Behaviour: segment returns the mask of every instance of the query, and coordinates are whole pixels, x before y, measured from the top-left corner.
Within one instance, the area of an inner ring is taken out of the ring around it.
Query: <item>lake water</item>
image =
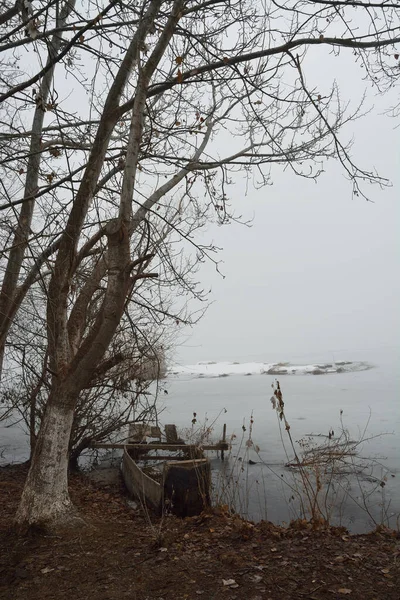
[[[286,416],[290,426],[293,439],[299,440],[311,434],[328,434],[333,428],[336,439],[341,431],[340,410],[344,427],[352,439],[368,438],[359,449],[361,457],[351,459],[358,465],[362,462],[364,469],[352,468],[346,476],[335,478],[329,496],[333,503],[332,518],[334,523],[345,525],[355,532],[365,531],[373,527],[375,521],[397,526],[397,517],[400,513],[400,371],[398,367],[398,352],[372,352],[355,358],[372,363],[373,369],[359,372],[321,375],[288,375],[279,377],[285,403]],[[274,522],[286,522],[300,514],[297,496],[290,487],[293,483],[293,473],[283,466],[294,457],[284,427],[281,436],[277,416],[270,402],[275,377],[267,375],[234,375],[218,378],[181,377],[169,382],[162,422],[174,422],[182,428],[190,428],[194,411],[199,423],[214,424],[213,439],[221,438],[223,422],[227,424],[228,437],[234,433],[232,455],[225,466],[215,457],[212,462],[217,471],[224,469],[232,475],[228,498],[234,496],[237,508],[246,516],[252,519],[266,518]],[[252,440],[260,449],[258,454],[251,448],[246,450],[245,442],[248,437],[251,414],[253,418]],[[328,439],[316,437],[314,441],[320,444]],[[325,488],[321,492],[322,504],[325,504]],[[343,356],[346,361],[356,357]],[[237,462],[237,454],[244,459]],[[248,459],[258,464],[249,465]],[[244,422],[247,431],[241,430]],[[224,407],[228,412],[220,414]]]
[[[400,376],[397,350],[354,356],[343,356],[344,360],[365,360],[372,364],[374,368],[360,372],[320,375],[283,375],[279,377],[285,403],[286,416],[290,426],[293,439],[298,440],[312,434],[327,435],[333,428],[336,440],[341,431],[340,414],[351,439],[367,438],[360,450],[360,455],[352,459],[357,466],[343,476],[335,477],[331,482],[328,497],[324,488],[320,491],[321,505],[330,505],[331,519],[336,524],[342,524],[355,532],[367,531],[380,521],[397,528],[400,511],[400,412],[399,408]],[[162,397],[161,423],[175,423],[181,429],[195,430],[204,425],[212,428],[212,440],[221,439],[223,423],[227,425],[227,437],[236,436],[232,441],[232,449],[223,464],[215,454],[211,454],[215,483],[221,495],[221,487],[225,488],[225,500],[250,519],[257,520],[263,518],[279,523],[287,522],[301,513],[297,492],[302,487],[292,472],[283,466],[294,457],[284,428],[280,431],[277,415],[270,402],[274,377],[269,375],[234,375],[218,378],[201,378],[181,375],[167,382],[168,395]],[[7,428],[0,426],[2,462],[20,462],[28,457],[27,439],[19,425]],[[252,438],[254,446],[246,449],[251,415],[253,415]],[[328,439],[316,437],[315,441],[322,443]],[[193,413],[196,413],[196,424],[192,427]],[[374,469],[365,468],[374,462]],[[254,449],[255,444],[260,448],[257,454]],[[362,462],[364,470],[357,468]]]

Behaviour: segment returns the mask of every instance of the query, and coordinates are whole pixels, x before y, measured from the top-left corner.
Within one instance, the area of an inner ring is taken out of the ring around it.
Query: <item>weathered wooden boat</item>
[[[130,493],[144,505],[149,506],[159,514],[166,511],[181,517],[192,516],[201,513],[210,503],[210,493],[211,479],[210,464],[208,458],[194,458],[166,461],[162,463],[162,468],[158,471],[153,467],[142,466],[135,457],[135,451],[126,446],[124,450],[121,469],[125,484]],[[159,460],[163,460],[161,456]]]
[[[226,441],[226,425],[224,425],[222,440],[216,444],[191,445],[178,438],[175,425],[165,425],[165,441],[161,441],[163,437],[158,426],[151,426],[140,424],[132,424],[129,431],[128,443],[93,443],[90,447],[98,449],[123,449],[121,468],[123,478],[128,491],[145,506],[150,506],[160,514],[167,512],[183,517],[199,514],[210,504],[211,476],[211,468],[209,460],[204,455],[204,451],[219,451],[222,461],[229,446]]]
[[[161,433],[157,431],[129,431],[133,442],[125,445],[121,468],[125,484],[130,493],[144,505],[149,506],[160,514],[166,511],[181,517],[191,516],[199,514],[210,504],[211,476],[211,469],[209,460],[204,456],[203,449],[226,451],[227,447],[225,440],[216,445],[200,447],[186,444],[177,437],[175,425],[165,425],[166,442],[161,442]],[[144,443],[144,434],[158,438],[157,442]],[[143,441],[137,443],[138,438]]]

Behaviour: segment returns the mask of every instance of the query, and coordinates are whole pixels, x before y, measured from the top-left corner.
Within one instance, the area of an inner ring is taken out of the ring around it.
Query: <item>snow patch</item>
[[[168,373],[168,377],[175,376],[188,375],[211,378],[216,377],[226,377],[230,375],[244,375],[244,376],[265,374],[278,376],[287,375],[316,375],[346,373],[362,371],[372,368],[369,364],[364,362],[350,361],[338,361],[334,363],[320,363],[305,365],[286,363],[270,363],[250,362],[246,363],[230,362],[218,362],[204,361],[193,365],[174,365],[169,368]]]

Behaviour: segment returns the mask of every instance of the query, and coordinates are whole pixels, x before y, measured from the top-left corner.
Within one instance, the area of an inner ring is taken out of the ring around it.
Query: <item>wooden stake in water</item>
[[[226,424],[224,424],[223,427],[223,433],[222,440],[222,444],[225,445],[226,441]],[[224,450],[221,450],[221,460],[224,461]]]

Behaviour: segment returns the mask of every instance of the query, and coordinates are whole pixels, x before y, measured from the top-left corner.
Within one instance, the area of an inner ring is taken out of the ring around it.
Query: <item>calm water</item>
[[[368,423],[364,437],[369,438],[361,447],[360,455],[372,460],[363,461],[364,466],[376,460],[372,473],[369,468],[355,476],[339,477],[331,491],[335,499],[332,511],[334,522],[348,527],[353,531],[365,531],[373,526],[373,520],[389,522],[394,528],[400,509],[400,371],[397,367],[397,356],[374,352],[370,355],[343,358],[369,361],[375,366],[371,370],[355,373],[314,376],[281,376],[280,381],[285,403],[286,414],[294,441],[311,434],[327,434],[332,428],[337,436],[341,432],[340,411],[342,410],[343,425],[349,432],[351,439],[360,439]],[[265,375],[206,378],[180,378],[170,382],[161,421],[174,422],[182,428],[190,427],[194,411],[200,423],[214,424],[213,438],[221,438],[222,423],[227,423],[228,436],[235,433],[232,455],[223,468],[232,474],[237,485],[231,484],[230,497],[234,494],[237,508],[251,519],[266,518],[275,522],[286,522],[299,515],[297,502],[292,497],[293,474],[283,465],[294,456],[284,430],[282,434],[287,453],[282,443],[277,416],[270,402],[274,377]],[[260,449],[258,456],[252,448],[246,454],[244,443],[248,436],[251,413],[254,419],[252,440]],[[221,462],[214,457],[213,462],[216,470],[221,470]],[[364,499],[366,495],[369,514],[365,511]],[[372,474],[378,481],[374,483],[367,475]],[[258,463],[249,466],[248,459]],[[320,444],[325,438],[315,438]],[[237,462],[237,456],[242,456],[242,462]],[[244,422],[246,433],[241,429]],[[386,485],[380,487],[379,480]],[[228,412],[219,414],[225,408]]]
[[[364,372],[315,376],[281,376],[280,381],[284,397],[286,414],[294,441],[311,434],[327,434],[332,428],[337,436],[340,431],[340,410],[343,411],[343,423],[353,439],[359,439],[369,421],[365,437],[371,438],[363,444],[360,455],[377,461],[372,474],[378,481],[378,485],[363,475],[340,477],[334,482],[333,493],[335,500],[332,512],[334,522],[343,524],[356,532],[365,531],[373,526],[373,520],[389,522],[396,528],[396,517],[400,512],[400,412],[399,408],[400,372],[397,359],[399,353],[387,352],[352,356],[343,355],[343,360],[368,360],[375,368]],[[282,434],[287,454],[282,443],[277,417],[270,402],[274,377],[266,375],[238,376],[211,379],[186,377],[170,380],[167,385],[168,393],[162,397],[163,411],[160,418],[161,423],[175,423],[180,429],[191,428],[193,413],[197,413],[197,424],[213,426],[212,439],[221,438],[223,422],[227,424],[228,437],[235,433],[231,454],[223,464],[215,455],[211,455],[216,485],[220,490],[225,475],[231,475],[226,498],[245,515],[252,519],[266,518],[275,522],[286,522],[299,515],[299,505],[290,487],[293,483],[293,474],[283,466],[293,455],[284,430]],[[27,440],[19,425],[7,428],[0,427],[2,463],[25,460],[28,455]],[[252,440],[260,449],[258,456],[252,447],[247,451],[244,443],[248,436],[251,413],[254,418]],[[367,505],[370,515],[364,510],[364,498],[368,493]],[[384,481],[384,487],[379,486],[379,481]],[[258,464],[249,464],[249,458]]]

